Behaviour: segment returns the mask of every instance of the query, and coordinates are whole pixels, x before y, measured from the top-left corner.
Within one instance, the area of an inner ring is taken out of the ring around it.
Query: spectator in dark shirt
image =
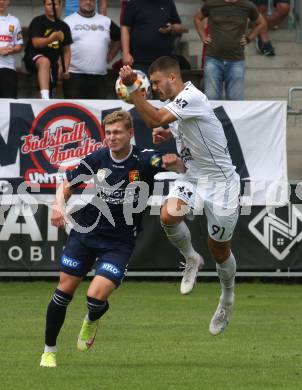
[[[52,0],[44,0],[44,4],[45,14],[35,17],[30,24],[28,42],[25,51],[24,61],[27,69],[30,73],[37,73],[38,83],[42,99],[48,99],[52,94],[52,90],[55,86],[58,78],[62,78],[67,77],[67,73],[70,61],[70,45],[72,41],[70,30],[67,24],[60,20],[55,22]],[[60,53],[61,49],[63,53],[66,73],[63,75]],[[62,0],[55,0],[56,13],[59,14],[60,8],[62,4]]]
[[[207,44],[204,73],[204,92],[209,100],[244,100],[245,64],[244,47],[257,36],[257,35],[266,24],[264,19],[258,12],[254,4],[247,0],[207,0],[203,5],[201,9],[195,16],[194,20],[197,31],[204,44]],[[205,34],[203,26],[203,20],[208,17],[209,35]],[[253,28],[248,31],[247,26],[249,20],[254,23]]]
[[[139,69],[148,74],[148,69],[151,63],[160,56],[171,56],[173,52],[175,35],[181,33],[183,29],[175,4],[173,0],[130,0],[126,6],[121,28],[122,38],[123,62],[126,65],[130,65],[135,69]]]

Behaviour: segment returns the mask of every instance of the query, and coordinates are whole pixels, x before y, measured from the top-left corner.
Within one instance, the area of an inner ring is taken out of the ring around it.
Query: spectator
[[[27,69],[30,73],[37,73],[38,83],[42,99],[49,99],[52,95],[52,90],[56,85],[58,78],[64,78],[68,77],[68,69],[70,61],[70,45],[72,41],[70,30],[67,24],[59,19],[56,24],[53,7],[52,0],[44,0],[44,6],[45,14],[35,17],[30,24],[28,34],[28,42],[25,51],[24,61]],[[55,7],[58,15],[62,4],[62,0],[55,0]],[[65,72],[63,75],[63,69],[60,56],[60,53],[63,53],[65,68]]]
[[[79,7],[79,0],[66,0],[65,5],[65,9],[64,16],[66,17],[72,14],[73,13],[78,11]],[[107,0],[99,0],[97,1],[98,9],[99,13],[105,16],[107,15]]]
[[[227,100],[244,100],[245,61],[244,58],[244,46],[256,37],[259,32],[265,25],[265,20],[258,12],[254,4],[246,0],[217,0],[205,2],[199,12],[195,15],[194,20],[197,31],[203,43],[207,45],[207,51],[205,60],[204,79],[204,91],[209,100],[220,100],[224,98]],[[203,27],[203,20],[208,17],[209,34],[206,37]],[[255,23],[253,27],[248,33],[247,30],[248,19]],[[225,97],[223,92],[225,88]]]
[[[7,13],[7,10],[11,0],[1,0],[0,3],[0,98],[17,98],[17,75],[15,61],[15,55],[21,51],[23,42],[21,28],[19,20],[15,17]]]
[[[130,0],[126,7],[121,28],[122,38],[123,62],[126,65],[130,65],[135,69],[139,69],[148,74],[148,68],[155,59],[161,56],[171,56],[174,49],[174,42],[175,36],[183,31],[180,18],[173,0]]]
[[[289,12],[290,7],[289,0],[277,0],[271,1],[270,7],[268,7],[269,3],[269,0],[253,0],[254,4],[256,5],[258,10],[262,15],[266,19],[267,25],[259,34],[256,40],[256,48],[259,53],[268,56],[275,55],[274,49],[269,40],[268,35],[268,30],[278,28],[278,26],[287,16]],[[276,8],[273,11],[271,8],[273,2]]]
[[[79,12],[74,13],[66,18],[65,21],[70,27],[72,36],[74,42],[71,46],[70,78],[64,81],[63,85],[64,97],[71,99],[81,98],[84,99],[102,99],[106,98],[108,92],[106,82],[107,66],[112,60],[120,49],[120,30],[118,26],[107,17],[96,13],[96,0],[79,0]]]

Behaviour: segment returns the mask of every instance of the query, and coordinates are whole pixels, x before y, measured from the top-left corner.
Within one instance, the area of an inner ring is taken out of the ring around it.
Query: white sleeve
[[[177,119],[190,119],[188,118],[207,116],[209,113],[209,103],[205,95],[200,92],[196,92],[185,88],[173,101],[167,104],[164,108],[171,112]]]
[[[22,31],[19,19],[16,18],[15,28],[14,39],[14,44],[17,45],[22,45],[23,43]]]

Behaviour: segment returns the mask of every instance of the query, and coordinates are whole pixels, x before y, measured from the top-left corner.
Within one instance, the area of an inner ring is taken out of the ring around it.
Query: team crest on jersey
[[[129,173],[129,182],[133,182],[141,180],[140,179],[139,175],[139,171],[137,170],[131,170]]]
[[[13,25],[9,25],[9,32],[12,33],[14,32],[15,28],[15,26]]]
[[[161,157],[157,155],[154,155],[152,156],[150,161],[152,166],[156,168],[159,168],[160,167]]]
[[[97,172],[97,178],[99,182],[101,182],[105,179],[106,175],[106,169],[99,169]]]

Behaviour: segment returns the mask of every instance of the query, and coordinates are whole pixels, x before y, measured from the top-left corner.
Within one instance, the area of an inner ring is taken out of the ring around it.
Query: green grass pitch
[[[43,338],[46,307],[56,286],[56,282],[0,282],[0,319],[1,323],[0,350],[0,388],[4,390],[32,390],[41,389],[76,390],[80,389],[121,390],[207,390],[234,390],[302,389],[302,285],[291,285],[252,283],[238,283],[236,293],[236,305],[229,328],[221,335],[214,337],[208,333],[208,323],[216,307],[219,291],[218,283],[200,283],[190,296],[179,295],[179,284],[175,282],[126,282],[110,299],[111,309],[102,320],[94,347],[89,352],[81,353],[76,350],[76,338],[86,311],[85,296],[87,281],[81,285],[68,310],[66,321],[58,340],[59,351],[57,355],[58,368],[54,369],[40,368],[39,362],[43,347]]]

